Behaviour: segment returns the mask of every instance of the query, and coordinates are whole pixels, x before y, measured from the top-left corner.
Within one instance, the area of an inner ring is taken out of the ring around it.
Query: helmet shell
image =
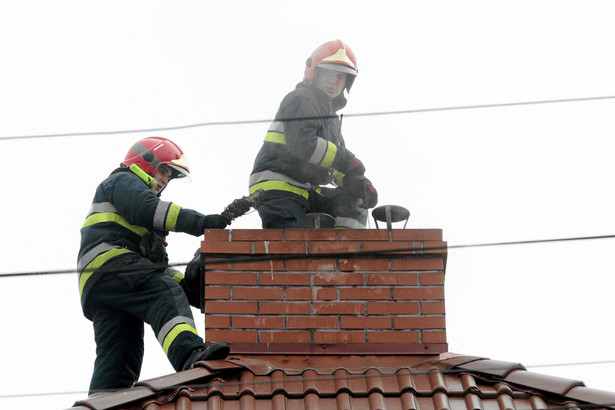
[[[354,53],[350,47],[339,39],[327,42],[318,47],[307,60],[304,75],[304,81],[309,82],[314,78],[315,71],[317,67],[341,72],[348,74],[345,88],[349,91],[358,72],[357,62]]]
[[[164,164],[173,169],[173,178],[179,178],[189,176],[189,167],[183,151],[174,142],[162,137],[147,137],[135,143],[130,149],[121,165],[128,167],[134,163],[144,171],[153,176],[160,165]]]

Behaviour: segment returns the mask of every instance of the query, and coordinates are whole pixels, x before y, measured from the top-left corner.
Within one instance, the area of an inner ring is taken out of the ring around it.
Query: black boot
[[[184,363],[182,370],[186,370],[190,368],[194,363],[198,361],[217,360],[221,360],[227,357],[230,352],[230,347],[226,343],[222,342],[217,342],[212,344],[208,347],[197,348],[192,351]]]

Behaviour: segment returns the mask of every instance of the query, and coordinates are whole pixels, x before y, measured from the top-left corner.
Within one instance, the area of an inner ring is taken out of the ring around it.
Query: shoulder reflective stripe
[[[165,222],[168,210],[171,205],[171,202],[159,201],[155,213],[154,217],[153,224],[154,229],[159,230],[165,230]]]
[[[249,192],[253,193],[260,189],[267,191],[272,190],[279,190],[291,192],[296,194],[302,196],[307,199],[309,198],[309,192],[306,190],[292,185],[287,182],[281,181],[267,181],[250,186]]]
[[[336,145],[331,142],[327,142],[328,147],[325,155],[320,164],[320,166],[321,166],[325,168],[329,168],[332,164],[337,154],[338,148]]]
[[[326,154],[328,149],[328,141],[320,137],[317,137],[317,145],[311,157],[307,162],[313,165],[320,165]]]
[[[173,203],[171,203],[166,219],[165,230],[174,231],[175,231],[176,226],[179,214],[182,208],[179,206]]]
[[[286,143],[286,139],[284,134],[269,131],[266,135],[264,141],[267,142],[276,143],[285,145]]]
[[[109,212],[113,213],[117,213],[117,211],[115,207],[109,202],[103,202],[101,203],[93,203],[88,214],[88,216],[95,213]]]
[[[276,172],[272,171],[263,171],[250,175],[249,181],[249,185],[251,186],[258,183],[272,180],[277,181],[284,181],[289,183],[294,186],[306,189],[310,189],[312,185],[308,184],[299,182],[281,173]]]
[[[168,353],[168,349],[171,344],[179,333],[186,330],[191,331],[196,334],[198,334],[195,328],[195,324],[192,318],[182,316],[178,316],[165,323],[157,335],[157,339],[163,348],[165,352],[165,354]]]
[[[82,295],[84,286],[92,274],[106,262],[116,256],[126,253],[133,252],[129,250],[124,248],[115,248],[103,253],[99,255],[89,264],[85,268],[79,277],[79,291],[81,297]]]
[[[106,222],[112,222],[117,223],[122,226],[143,237],[149,230],[146,228],[128,223],[128,221],[120,215],[115,213],[105,212],[103,213],[98,213],[88,216],[81,229],[83,229],[96,224]]]

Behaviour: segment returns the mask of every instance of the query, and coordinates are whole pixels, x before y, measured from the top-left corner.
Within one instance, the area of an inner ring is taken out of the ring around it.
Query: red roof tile
[[[199,362],[194,369],[138,383],[135,388],[76,402],[75,407],[85,409],[109,409],[113,408],[140,409],[289,409],[300,408],[323,409],[463,409],[553,408],[563,406],[601,405],[615,409],[615,393],[588,388],[578,381],[529,372],[520,364],[467,356],[449,357],[406,355],[377,356],[245,355],[233,355],[226,361]]]

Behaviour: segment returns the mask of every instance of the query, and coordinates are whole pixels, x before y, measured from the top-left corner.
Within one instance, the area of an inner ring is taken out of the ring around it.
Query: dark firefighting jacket
[[[81,245],[78,256],[79,289],[83,305],[88,292],[101,275],[113,274],[113,262],[116,257],[131,252],[148,257],[140,246],[147,235],[155,232],[163,236],[167,231],[182,232],[197,236],[202,235],[207,223],[207,216],[196,211],[182,208],[174,203],[160,200],[141,178],[126,168],[118,168],[97,187],[91,208],[81,229]],[[162,249],[163,254],[158,256],[163,259],[166,257],[166,251]]]
[[[343,94],[330,103],[325,94],[314,86],[306,86],[299,84],[296,89],[286,95],[281,104],[278,112],[265,137],[264,143],[256,157],[250,179],[250,194],[259,189],[289,191],[308,199],[308,189],[334,182],[339,173],[346,173],[354,159],[354,155],[345,146],[341,131],[341,122],[336,112],[347,104]]]

